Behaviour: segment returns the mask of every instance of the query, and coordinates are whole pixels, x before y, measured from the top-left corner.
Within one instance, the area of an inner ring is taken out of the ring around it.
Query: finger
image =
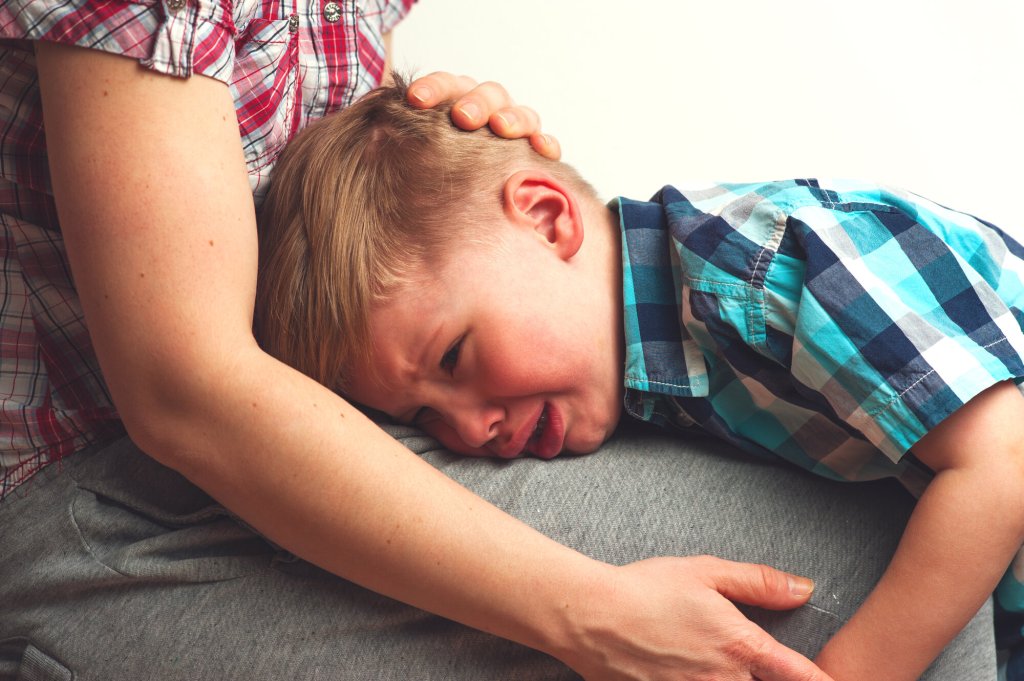
[[[445,101],[458,99],[475,88],[477,84],[475,80],[467,76],[461,76],[445,72],[438,71],[416,79],[408,86],[408,101],[414,106],[421,108],[432,108]]]
[[[708,564],[707,574],[712,581],[713,587],[730,600],[771,609],[787,609],[799,606],[806,602],[813,591],[814,583],[809,579],[780,571],[765,565],[740,563],[709,557],[702,557]]]
[[[503,109],[508,109],[514,106],[514,102],[504,87],[497,83],[491,81],[480,84],[458,99],[452,107],[452,121],[461,128],[469,130],[474,130],[487,124],[493,114]]]
[[[831,677],[826,674],[807,658],[767,637],[768,642],[763,649],[760,656],[752,661],[749,672],[757,679],[761,681],[832,681]]]
[[[489,126],[494,133],[502,137],[513,139],[528,137],[533,148],[542,155],[553,160],[558,160],[561,156],[560,144],[555,137],[541,133],[541,123],[539,115],[531,108],[521,105],[501,109],[490,117]]]
[[[561,156],[561,152],[560,145],[557,139],[549,135],[538,132],[530,135],[530,142],[533,148],[542,155],[553,160],[558,160]]]
[[[489,122],[491,128],[497,135],[508,138],[515,138],[526,137],[539,132],[541,127],[539,116],[532,108],[520,105],[500,109],[491,115]]]

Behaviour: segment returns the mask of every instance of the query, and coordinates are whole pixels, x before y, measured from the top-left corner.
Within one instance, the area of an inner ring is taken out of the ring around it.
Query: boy
[[[816,659],[836,680],[916,679],[993,591],[1024,536],[1024,399],[1014,383],[1024,379],[1024,249],[995,227],[908,194],[866,185],[801,181],[713,186],[683,192],[667,186],[648,203],[619,199],[607,207],[572,169],[487,134],[454,133],[444,111],[410,109],[400,81],[300,134],[280,160],[263,213],[257,330],[268,351],[362,404],[423,428],[456,452],[503,457],[592,452],[612,433],[622,412],[672,428],[702,428],[759,455],[771,452],[821,474],[852,481],[894,475],[921,497],[892,564],[868,600]],[[1010,571],[1004,592],[1019,588]]]

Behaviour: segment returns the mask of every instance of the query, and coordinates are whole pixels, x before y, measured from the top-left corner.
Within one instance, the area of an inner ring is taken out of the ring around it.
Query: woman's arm
[[[616,569],[560,546],[458,486],[395,442],[336,395],[262,353],[250,333],[256,268],[256,226],[233,106],[225,85],[203,77],[177,80],[147,72],[131,60],[76,48],[37,44],[52,178],[70,262],[104,375],[130,435],[156,459],[180,471],[277,543],[326,569],[384,594],[553,654],[594,678],[690,678],[684,660],[716,670],[760,670],[763,679],[822,679],[815,667],[747,622],[722,595],[773,607],[793,607],[807,601],[807,585],[768,568],[699,559],[661,559]]]
[[[926,435],[914,448],[914,453],[937,473],[918,503],[891,564],[870,597],[818,656],[817,662],[838,681],[868,679],[896,681],[916,679],[971,618],[990,595],[1024,539],[1024,397],[1013,383],[1001,383],[980,394]]]

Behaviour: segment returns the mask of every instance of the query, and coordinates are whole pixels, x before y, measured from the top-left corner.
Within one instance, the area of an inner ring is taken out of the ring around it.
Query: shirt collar
[[[621,198],[613,200],[610,206],[619,213],[622,243],[623,291],[625,346],[625,387],[629,390],[685,397],[707,397],[709,389],[706,364],[700,348],[682,324],[681,275],[677,246],[671,236],[662,192],[658,192],[648,203]]]

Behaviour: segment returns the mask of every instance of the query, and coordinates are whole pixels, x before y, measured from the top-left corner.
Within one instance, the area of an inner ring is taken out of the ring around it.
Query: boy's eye
[[[440,363],[440,367],[450,375],[453,375],[454,371],[457,366],[463,338],[459,338],[453,345],[443,356]]]

